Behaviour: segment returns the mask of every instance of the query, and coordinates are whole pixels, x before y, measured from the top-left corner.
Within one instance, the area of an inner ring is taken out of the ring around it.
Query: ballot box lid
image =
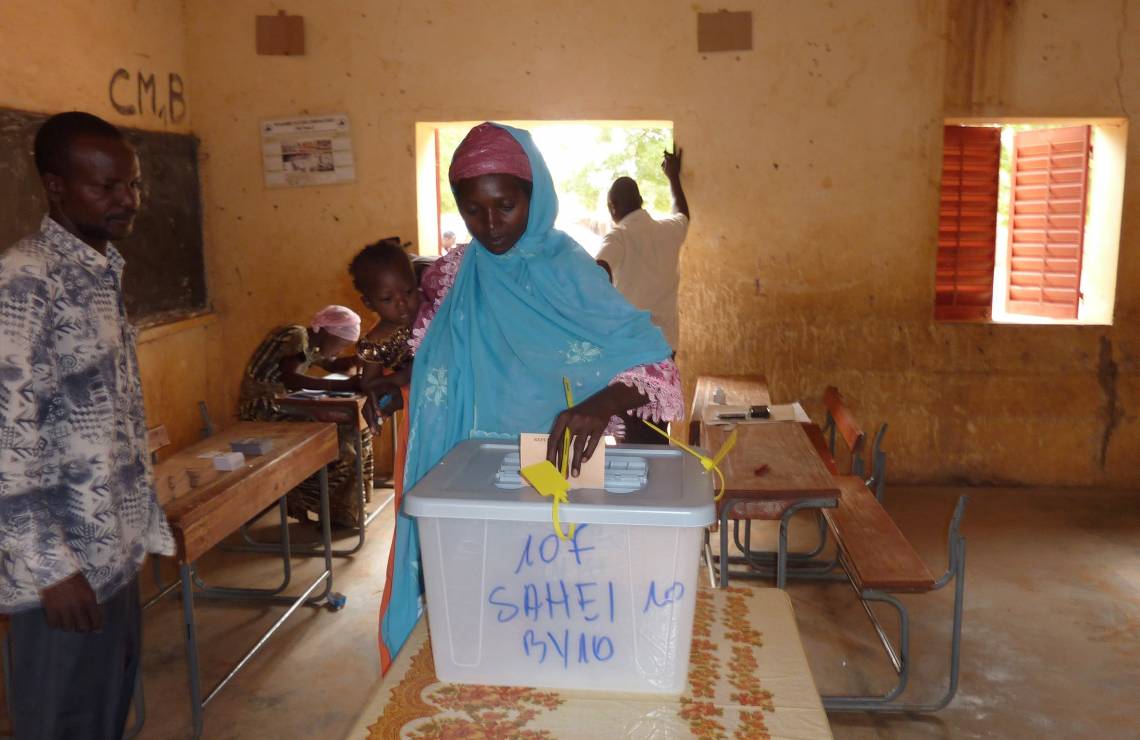
[[[577,489],[569,491],[569,501],[559,507],[561,522],[644,526],[705,527],[715,520],[712,477],[694,456],[679,449],[661,445],[619,445],[606,447],[606,489]],[[548,522],[551,518],[552,498],[544,497],[518,477],[518,444],[507,441],[472,439],[457,444],[405,497],[405,513],[417,517]]]

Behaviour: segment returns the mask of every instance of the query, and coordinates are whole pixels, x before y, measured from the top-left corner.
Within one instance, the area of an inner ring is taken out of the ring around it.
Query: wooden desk
[[[333,576],[326,465],[338,459],[339,451],[336,427],[330,423],[296,422],[241,422],[174,454],[155,467],[156,487],[176,539],[181,588],[194,737],[201,736],[204,706],[231,680],[293,612],[303,604],[320,602],[331,594]],[[194,605],[197,584],[201,596],[230,599],[253,599],[288,605],[288,610],[238,662],[234,668],[202,699]],[[282,520],[285,578],[278,589],[205,588],[198,579],[193,562],[275,502],[279,504]],[[291,489],[316,472],[320,477],[324,570],[297,598],[280,596],[290,581],[288,529],[285,520],[284,498]],[[212,461],[198,456],[206,452],[229,451],[231,441],[250,436],[272,439],[274,448],[265,455],[247,457],[246,467],[235,471],[221,472],[200,487],[189,487],[188,469],[212,470]],[[323,582],[325,590],[313,596]]]
[[[748,511],[751,518],[780,520],[777,555],[777,586],[783,589],[786,579],[787,557],[787,529],[792,516],[798,511],[808,508],[833,508],[838,504],[839,488],[800,424],[793,421],[735,425],[738,435],[737,444],[720,465],[725,477],[725,494],[719,506],[721,552],[720,583],[722,588],[728,585],[728,521],[734,507],[759,504]],[[732,427],[701,425],[701,443],[707,450],[718,450],[731,432]],[[763,464],[769,468],[759,476],[754,472]]]
[[[159,501],[166,513],[178,544],[177,560],[180,564],[193,562],[312,474],[338,458],[336,427],[328,423],[294,422],[241,422],[176,453],[154,467]],[[247,465],[238,471],[220,472],[204,485],[192,489],[185,477],[188,469],[212,470],[212,461],[198,457],[205,452],[230,450],[230,442],[247,437],[270,438],[274,446],[267,455],[246,457]]]
[[[700,421],[703,408],[712,403],[713,395],[717,388],[723,389],[725,394],[725,403],[731,405],[771,405],[771,400],[766,379],[763,375],[704,375],[698,377],[690,413],[690,444],[700,444]]]

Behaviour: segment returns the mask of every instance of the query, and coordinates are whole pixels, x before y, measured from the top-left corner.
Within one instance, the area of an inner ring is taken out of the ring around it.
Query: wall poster
[[[355,181],[355,167],[351,144],[349,121],[345,113],[323,116],[266,120],[261,123],[262,150],[266,187],[297,187],[323,185]]]

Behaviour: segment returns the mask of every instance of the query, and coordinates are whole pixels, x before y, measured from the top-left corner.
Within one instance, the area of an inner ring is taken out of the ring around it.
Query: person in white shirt
[[[676,351],[679,340],[679,325],[677,303],[680,252],[689,226],[689,208],[681,183],[682,151],[664,153],[662,169],[670,185],[673,201],[673,215],[664,219],[656,220],[642,208],[643,202],[636,182],[628,177],[620,177],[613,184],[608,194],[607,203],[616,227],[604,237],[597,261],[611,274],[614,285],[635,307],[650,312],[654,323],[661,329],[668,343]]]

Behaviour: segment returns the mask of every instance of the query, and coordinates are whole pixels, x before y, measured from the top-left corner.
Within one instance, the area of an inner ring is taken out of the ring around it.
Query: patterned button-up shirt
[[[40,591],[81,571],[102,603],[135,576],[148,553],[173,554],[172,534],[156,498],[147,446],[147,431],[135,350],[135,333],[127,320],[120,287],[124,258],[109,244],[103,256],[45,215],[39,232],[0,252],[0,612],[12,613],[40,606]]]

